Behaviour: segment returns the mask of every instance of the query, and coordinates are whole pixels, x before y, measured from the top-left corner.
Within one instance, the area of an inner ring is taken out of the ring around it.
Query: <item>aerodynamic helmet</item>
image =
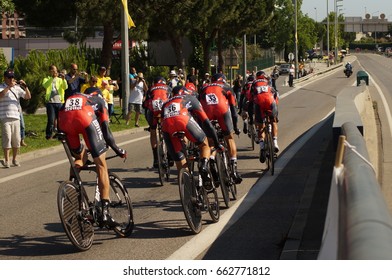
[[[220,73],[217,73],[213,75],[211,79],[212,82],[221,82],[226,83],[226,78],[224,74]]]

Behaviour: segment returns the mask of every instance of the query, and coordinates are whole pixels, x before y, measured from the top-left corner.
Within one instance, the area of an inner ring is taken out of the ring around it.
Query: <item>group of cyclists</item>
[[[153,165],[157,168],[157,136],[156,129],[160,124],[171,162],[176,165],[178,171],[187,165],[180,140],[176,135],[177,131],[183,133],[188,140],[196,144],[200,150],[199,170],[202,177],[216,173],[214,162],[215,158],[212,148],[223,150],[225,149],[219,142],[216,131],[211,122],[216,120],[223,132],[230,159],[233,180],[237,184],[242,183],[242,178],[238,171],[237,162],[237,148],[233,135],[239,133],[237,108],[242,115],[244,122],[243,132],[247,134],[247,125],[255,125],[258,136],[257,142],[260,146],[260,151],[264,148],[262,130],[265,113],[273,122],[273,132],[275,153],[280,150],[277,143],[278,121],[278,93],[272,88],[269,76],[262,71],[258,71],[255,75],[249,75],[240,95],[240,100],[238,105],[234,92],[227,82],[224,74],[218,73],[212,76],[210,82],[202,85],[200,89],[196,91],[195,81],[189,75],[186,84],[172,87],[166,84],[166,79],[162,77],[156,77],[147,93],[143,106],[146,110],[146,118],[149,125],[151,147],[153,155]],[[103,217],[103,223],[110,227],[115,227],[116,223],[110,215],[109,210],[108,192],[109,188],[108,171],[105,156],[108,145],[121,157],[126,158],[126,151],[117,147],[110,131],[108,113],[103,100],[97,93],[87,94],[75,93],[68,98],[64,104],[59,115],[59,130],[66,133],[67,141],[76,160],[76,165],[83,166],[87,159],[86,149],[80,141],[77,135],[82,134],[88,149],[97,165],[98,183],[100,189]],[[214,186],[208,183],[203,187],[210,192]],[[260,152],[260,161],[266,161],[262,157]],[[211,182],[204,177],[203,182]]]

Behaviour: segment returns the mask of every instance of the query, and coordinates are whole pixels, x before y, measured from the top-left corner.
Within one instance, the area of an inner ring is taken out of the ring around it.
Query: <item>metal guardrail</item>
[[[363,88],[356,88],[360,90],[350,92],[343,90],[337,98],[333,128],[335,138],[337,134],[345,136],[345,146],[342,158],[341,172],[336,172],[336,166],[331,184],[331,190],[322,244],[318,259],[379,260],[383,259],[392,260],[392,218],[378,183],[374,169],[369,160],[369,155],[363,135],[363,125],[358,115],[362,112],[361,101]]]
[[[339,191],[339,244],[338,259],[348,259],[352,260],[359,259],[392,259],[392,218],[382,194],[381,189],[377,181],[375,172],[369,161],[368,153],[365,142],[360,132],[355,124],[351,122],[345,122],[342,127],[342,135],[346,136],[346,141],[356,149],[346,147],[344,152],[343,161],[344,170],[342,183],[338,185]]]

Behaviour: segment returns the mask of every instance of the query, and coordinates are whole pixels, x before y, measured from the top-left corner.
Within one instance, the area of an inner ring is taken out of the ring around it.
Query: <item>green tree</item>
[[[15,8],[15,5],[13,1],[11,0],[1,0],[0,5],[2,13],[3,12],[13,12]]]

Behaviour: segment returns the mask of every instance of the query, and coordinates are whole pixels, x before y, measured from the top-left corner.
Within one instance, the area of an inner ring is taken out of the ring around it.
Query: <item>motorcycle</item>
[[[352,74],[354,72],[350,69],[346,68],[344,71],[344,72],[348,79]]]

